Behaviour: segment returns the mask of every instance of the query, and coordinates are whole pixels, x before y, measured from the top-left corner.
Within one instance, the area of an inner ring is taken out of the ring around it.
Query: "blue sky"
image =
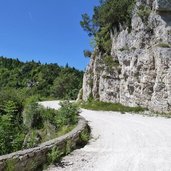
[[[14,0],[0,0],[1,4],[0,13],[0,56],[4,56],[8,57],[17,58],[23,61],[27,61],[31,60],[40,61],[43,63],[57,63],[60,65],[64,65],[67,63],[71,66],[83,70],[86,66],[89,60],[83,57],[83,49],[90,49],[89,38],[86,32],[84,32],[80,26],[81,14],[87,12],[92,15],[94,5],[98,4],[99,0]]]

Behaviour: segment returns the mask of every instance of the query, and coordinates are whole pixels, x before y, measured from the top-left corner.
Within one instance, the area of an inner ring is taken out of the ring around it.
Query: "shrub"
[[[85,57],[91,57],[92,53],[92,52],[88,50],[84,50],[83,52]]]
[[[114,66],[115,67],[119,66],[119,61],[115,61],[112,56],[108,56],[108,55],[104,57],[104,61],[105,65],[111,70]]]
[[[53,163],[54,164],[56,163],[60,160],[61,156],[65,153],[63,151],[58,149],[57,147],[53,147],[51,151],[51,152],[48,153],[48,163]]]
[[[82,132],[81,131],[80,138],[82,143],[85,144],[89,141],[90,137],[90,130],[88,128],[86,129]]]
[[[41,113],[40,113],[41,111],[39,106],[38,103],[34,102],[32,103],[31,103],[25,106],[25,109],[23,113],[24,123],[29,129],[41,129],[43,126],[43,119]]]
[[[15,171],[15,166],[16,162],[13,158],[13,160],[10,160],[6,161],[5,166],[5,170],[8,171]]]
[[[60,103],[61,107],[58,111],[58,113],[55,118],[56,124],[57,122],[57,127],[59,128],[65,125],[73,125],[77,123],[78,121],[78,115],[79,111],[78,110],[78,106],[75,104],[73,104],[68,101],[63,101],[65,102]]]
[[[67,156],[70,152],[71,154],[72,148],[72,141],[70,140],[69,139],[66,143],[65,149],[65,153]]]
[[[24,140],[25,132],[21,125],[20,127],[13,122],[13,116],[8,114],[6,115],[0,116],[0,155],[6,154],[15,151],[20,150],[22,147],[22,143]]]
[[[149,15],[150,15],[151,11],[150,7],[145,5],[141,5],[139,8],[138,13],[137,13],[140,18],[141,18],[143,22],[147,23]]]
[[[35,147],[39,144],[41,143],[41,139],[42,139],[39,133],[35,130],[32,130],[26,135],[23,145],[24,148],[31,148]]]

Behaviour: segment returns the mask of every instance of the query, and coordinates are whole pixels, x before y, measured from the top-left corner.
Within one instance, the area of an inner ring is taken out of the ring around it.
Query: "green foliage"
[[[88,32],[88,35],[91,36],[95,35],[96,34],[96,30],[97,30],[96,26],[93,22],[92,20],[87,13],[83,13],[85,14],[82,14],[82,21],[80,23],[81,27],[87,32]]]
[[[82,27],[85,31],[87,31],[89,36],[94,36],[95,38],[96,44],[100,50],[101,52],[110,54],[111,46],[112,42],[111,41],[110,34],[112,31],[114,27],[118,29],[119,29],[119,24],[130,27],[132,25],[130,24],[132,12],[135,2],[135,0],[119,0],[121,1],[115,0],[101,0],[99,6],[95,6],[94,9],[94,13],[92,17],[89,17],[87,13],[82,15],[82,20],[80,23]]]
[[[78,107],[75,105],[68,102],[65,102],[61,103],[61,108],[57,111],[53,109],[45,109],[41,107],[36,103],[32,103],[27,106],[24,113],[24,122],[28,129],[30,130],[25,139],[25,143],[24,146],[25,148],[34,147],[38,145],[39,143],[55,138],[68,132],[74,128],[78,121]]]
[[[17,115],[19,112],[20,114],[23,109],[23,104],[24,98],[21,92],[18,91],[12,88],[9,88],[7,91],[6,89],[0,90],[0,115],[7,114],[8,111],[6,110],[15,110],[11,113],[13,113],[13,115]]]
[[[39,101],[44,97],[51,96],[49,97],[61,99],[59,98],[75,99],[82,85],[82,79],[83,73],[77,70],[66,65],[66,67],[60,67],[56,64],[45,64],[37,63],[33,61],[24,63],[14,59],[9,59],[2,57],[0,57],[0,127],[0,155],[2,155],[23,149],[24,148],[33,147],[44,141],[57,137],[60,133],[60,135],[69,131],[74,127],[78,120],[77,116],[78,110],[70,104],[68,103],[66,107],[62,106],[59,112],[51,109],[45,109],[39,106],[37,103]],[[60,87],[60,84],[64,84],[68,86]]]
[[[136,113],[145,111],[147,109],[145,109],[141,107],[131,107],[125,106],[121,104],[117,103],[113,104],[115,103],[109,103],[105,102],[95,101],[92,100],[91,102],[86,102],[81,105],[82,108],[94,110],[101,111],[111,111],[126,112],[134,112]]]
[[[64,153],[65,152],[60,150],[56,147],[53,147],[51,151],[51,152],[48,153],[48,163],[52,163],[55,164],[59,161],[61,157]]]
[[[22,148],[22,143],[24,140],[24,130],[22,133],[22,128],[18,126],[18,125],[14,123],[12,115],[8,114],[0,117],[0,155],[1,155],[12,152],[12,151],[16,151]]]
[[[80,137],[81,143],[84,144],[85,144],[89,141],[90,137],[90,130],[88,128],[86,129],[85,130],[81,132]]]
[[[28,146],[33,146],[34,142],[37,137],[37,132],[33,130],[48,130],[44,128],[49,124],[48,132],[55,124],[54,118],[55,112],[49,109],[47,110],[40,108],[36,102],[41,100],[43,96],[44,97],[50,96],[51,97],[60,99],[61,98],[75,99],[82,85],[82,79],[83,73],[75,69],[68,66],[64,67],[60,67],[56,64],[45,64],[37,63],[33,61],[24,63],[18,60],[0,57],[0,117],[0,155],[8,153],[22,149],[23,143],[25,138],[29,133],[28,139],[34,141]],[[60,83],[65,83],[67,86],[60,89],[59,86]],[[59,94],[61,90],[63,94]]]
[[[71,153],[72,149],[72,142],[73,141],[69,140],[66,142],[65,151],[66,156],[67,155]]]
[[[23,114],[24,120],[24,124],[30,129],[41,129],[43,126],[43,122],[41,111],[39,108],[39,105],[35,102],[36,103],[31,103],[25,106],[25,109]]]
[[[151,11],[150,7],[145,5],[141,5],[139,8],[138,13],[137,13],[139,17],[142,17],[140,18],[144,21],[142,22],[147,22],[148,20],[149,14],[150,16]]]
[[[105,53],[110,54],[110,53],[112,46],[112,41],[110,35],[110,26],[108,25],[101,27],[99,31],[97,33],[95,37],[96,43],[101,52]]]
[[[122,1],[114,0],[102,0],[99,6],[94,7],[94,13],[91,19],[88,15],[89,14],[83,14],[82,16],[82,20],[80,23],[84,30],[88,32],[91,35],[96,35],[97,32],[103,27],[107,25],[108,25],[110,29],[114,26],[118,26],[119,23],[123,24],[124,23],[129,23],[130,21],[131,14],[135,1],[133,0],[120,0]]]
[[[59,99],[70,99],[75,100],[77,97],[79,90],[82,86],[82,73],[80,72],[72,71],[71,69],[67,68],[54,80],[54,83],[52,87],[51,86],[51,91],[52,97]]]
[[[78,106],[75,104],[73,104],[67,101],[64,102],[60,104],[61,106],[62,107],[58,110],[58,114],[55,117],[55,121],[57,125],[58,128],[60,128],[64,125],[73,125],[77,123],[78,121]]]
[[[44,64],[38,63],[33,61],[24,63],[19,61],[19,60],[4,58],[5,57],[0,57],[0,92],[6,90],[10,91],[10,89],[14,89],[20,93],[18,94],[22,93],[23,100],[24,99],[33,95],[35,96],[46,97],[54,97],[59,99],[62,98],[66,97],[70,99],[76,99],[78,92],[82,85],[82,82],[83,72],[80,71],[75,69],[68,66],[64,67],[61,67],[56,64]],[[56,79],[61,81],[60,82],[68,81],[69,86],[65,87],[63,94],[59,94],[59,98],[57,93],[56,93],[58,86],[56,86],[57,82]],[[66,76],[69,78],[74,78],[72,79],[68,79],[66,81]]]
[[[156,46],[160,47],[165,48],[171,48],[171,45],[166,43],[160,43]]]
[[[112,70],[113,67],[115,67],[115,68],[119,66],[119,61],[114,61],[114,60],[112,56],[107,56],[109,55],[105,56],[103,60],[105,64],[105,66],[106,66],[110,69],[108,70]]]
[[[12,151],[16,151],[20,149],[21,149],[25,134],[25,129],[22,123],[22,114],[23,106],[22,99],[18,93],[14,90],[4,90],[0,92],[0,155],[1,155],[12,152]]]
[[[86,129],[81,132],[79,136],[79,140],[77,140],[77,143],[72,143],[72,139],[71,141],[70,139],[66,141],[65,145],[63,145],[59,147],[53,147],[49,153],[48,154],[48,158],[47,156],[48,162],[48,164],[52,164],[51,163],[55,164],[60,161],[60,160],[62,156],[70,154],[72,150],[76,148],[77,147],[84,147],[82,146],[86,145],[90,138],[90,129],[88,126]]]
[[[37,131],[32,129],[33,130],[29,130],[31,131],[26,135],[25,140],[25,142],[23,144],[24,148],[29,148],[36,147],[40,142],[41,144],[41,138],[38,132]]]
[[[15,171],[15,165],[16,161],[14,160],[8,160],[7,162],[6,160],[5,167],[5,171]]]

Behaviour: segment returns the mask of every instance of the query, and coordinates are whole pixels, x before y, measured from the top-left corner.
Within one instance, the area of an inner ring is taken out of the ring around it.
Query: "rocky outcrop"
[[[115,30],[111,36],[112,40],[111,58],[119,64],[110,62],[106,63],[104,55],[103,55],[96,49],[85,72],[83,83],[83,100],[87,100],[88,98],[92,97],[101,101],[117,103],[120,103],[127,106],[140,106],[148,108],[154,111],[163,112],[167,112],[171,111],[171,26],[171,0],[137,0],[136,6],[133,14],[131,23],[132,27],[131,31],[127,28],[121,28],[117,33]],[[141,10],[143,5],[148,6],[148,11],[144,15],[140,15]]]

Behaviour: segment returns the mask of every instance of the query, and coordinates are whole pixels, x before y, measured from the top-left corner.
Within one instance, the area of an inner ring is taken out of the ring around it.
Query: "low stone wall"
[[[18,151],[13,153],[1,156],[0,157],[0,171],[31,171],[38,170],[37,168],[38,166],[42,166],[43,164],[47,163],[47,156],[50,151],[51,153],[52,148],[56,147],[59,149],[64,149],[66,146],[68,141],[72,142],[72,149],[76,148],[77,144],[80,143],[80,134],[88,128],[88,125],[85,119],[81,117],[79,119],[78,125],[70,132],[62,136],[52,140],[45,142],[34,148],[28,149],[22,151]]]

